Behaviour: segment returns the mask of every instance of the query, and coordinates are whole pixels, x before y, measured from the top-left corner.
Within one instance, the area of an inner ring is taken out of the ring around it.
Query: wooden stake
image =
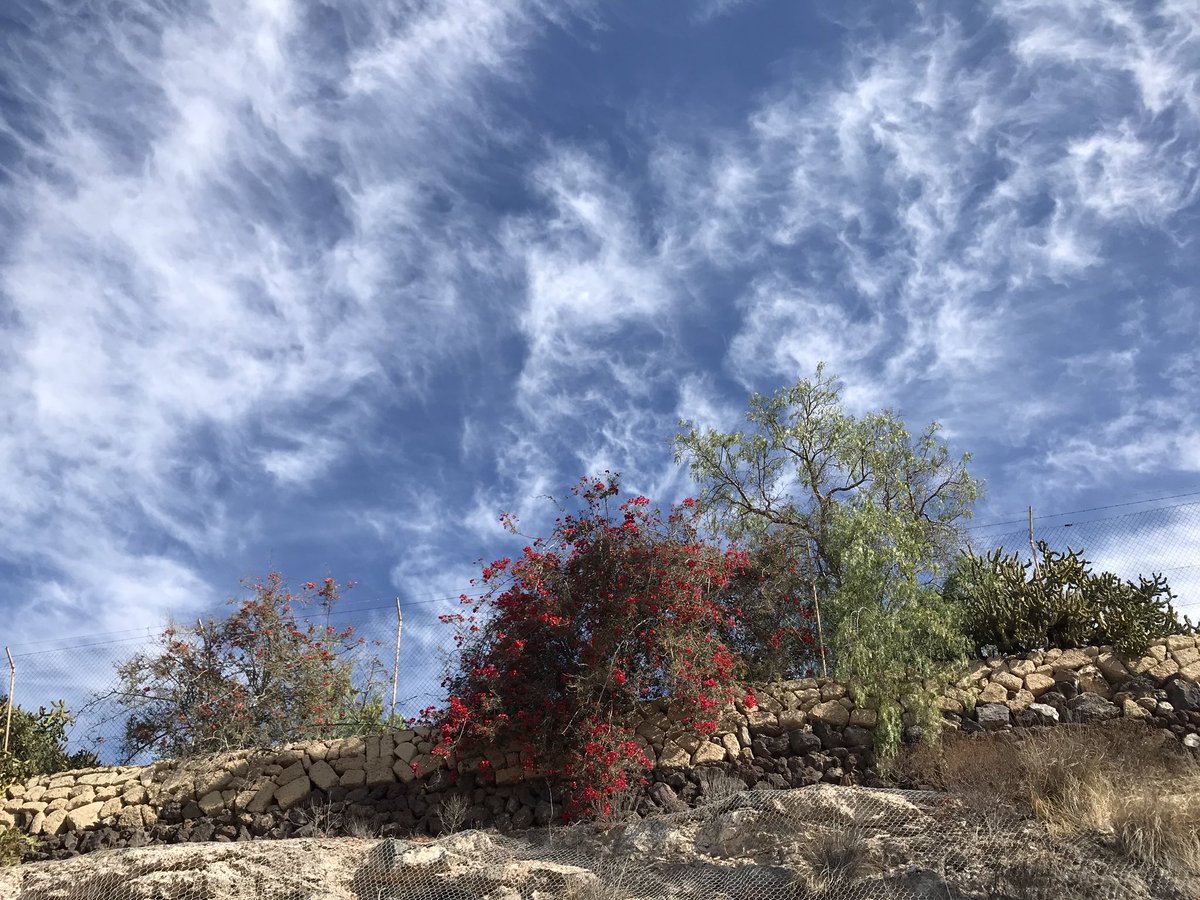
[[[1033,511],[1032,506],[1028,506],[1028,521],[1029,541],[1033,562],[1034,571],[1035,575],[1039,573],[1039,566],[1034,538],[1033,523]]]
[[[15,689],[15,665],[9,648],[6,646],[6,653],[10,668],[10,688],[8,692],[6,722],[3,745],[3,753],[8,754],[11,727],[11,723],[13,708],[13,693]]]
[[[391,720],[394,722],[397,699],[398,676],[399,672],[401,640],[403,620],[400,597],[395,598],[397,617],[397,629],[393,678],[391,708]]]

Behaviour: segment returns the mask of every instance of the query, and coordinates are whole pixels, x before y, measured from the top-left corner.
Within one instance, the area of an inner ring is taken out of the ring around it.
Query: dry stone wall
[[[0,810],[0,823],[38,838],[34,857],[61,857],[106,847],[216,840],[229,841],[363,831],[382,835],[435,834],[460,823],[518,829],[550,823],[563,810],[553,783],[526,768],[518,753],[499,749],[480,759],[447,762],[434,754],[427,730],[416,728],[386,734],[155,763],[149,766],[91,769],[35,778],[7,787]],[[683,713],[662,700],[646,704],[635,732],[656,762],[652,784],[636,801],[636,812],[677,811],[706,797],[718,776],[752,787],[797,787],[818,783],[873,784],[875,711],[856,706],[843,683],[810,678],[758,687],[758,705],[728,708],[715,735],[702,739],[682,724]],[[1200,751],[1200,641],[1191,635],[1157,640],[1143,659],[1122,660],[1106,647],[1049,651],[979,662],[939,700],[947,728],[973,732],[1074,722],[1093,723],[1128,717],[1167,729],[1185,745]],[[906,739],[919,737],[914,717],[905,710]]]

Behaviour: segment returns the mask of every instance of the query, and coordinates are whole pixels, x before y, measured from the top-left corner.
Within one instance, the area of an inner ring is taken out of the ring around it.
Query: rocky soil
[[[511,900],[663,898],[718,900],[848,898],[929,898],[967,900],[990,898],[1121,898],[1125,900],[1195,900],[1200,890],[1181,876],[1141,869],[1105,843],[1055,840],[1037,823],[995,810],[970,809],[946,794],[821,785],[795,790],[730,792],[718,801],[696,809],[626,823],[536,829],[512,835],[470,830],[434,840],[319,838],[186,845],[103,851],[65,861],[31,863],[0,871],[0,898],[19,900],[417,900]]]

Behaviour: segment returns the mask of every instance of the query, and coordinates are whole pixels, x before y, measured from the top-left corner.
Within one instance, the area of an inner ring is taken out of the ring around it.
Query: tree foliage
[[[163,632],[156,652],[140,653],[118,666],[119,684],[116,697],[129,711],[124,730],[124,755],[129,760],[147,752],[162,756],[178,756],[349,735],[382,728],[382,699],[374,684],[374,672],[356,669],[356,651],[364,642],[350,626],[344,630],[298,621],[296,607],[317,607],[329,613],[340,598],[339,585],[330,577],[319,586],[309,581],[299,593],[290,591],[279,572],[247,585],[253,595],[241,601],[229,601],[235,608],[228,616],[187,627],[172,625]]]
[[[0,786],[36,776],[98,765],[97,756],[89,751],[68,752],[67,730],[75,721],[67,711],[63,702],[59,701],[48,708],[40,707],[36,713],[27,711],[18,706],[13,707],[7,754],[0,754]],[[0,714],[6,714],[7,698],[0,698]]]
[[[580,509],[559,519],[550,538],[533,540],[518,559],[503,558],[483,567],[482,581],[488,590],[482,599],[464,598],[468,612],[442,617],[455,625],[461,656],[446,682],[450,697],[449,708],[433,714],[441,736],[438,752],[466,757],[516,742],[526,768],[564,776],[570,787],[571,815],[605,814],[614,795],[627,789],[651,763],[631,730],[640,702],[668,697],[684,725],[701,734],[714,732],[720,711],[731,701],[755,702],[753,695],[737,694],[738,659],[722,637],[731,624],[716,596],[745,565],[745,555],[700,540],[696,526],[697,506],[690,500],[663,519],[644,496],[619,502],[617,478],[606,472],[603,478],[583,481],[575,490]],[[484,774],[495,766],[485,758]]]
[[[775,541],[789,545],[792,564],[817,596],[814,610],[820,617],[833,673],[856,683],[863,700],[879,707],[885,746],[899,730],[900,697],[918,691],[946,663],[961,656],[965,644],[933,583],[961,545],[961,523],[970,515],[980,487],[967,471],[968,454],[956,459],[939,439],[939,424],[932,423],[914,437],[890,409],[855,417],[843,407],[840,385],[819,366],[815,375],[771,396],[752,395],[744,431],[700,430],[685,422],[675,444],[678,459],[689,461],[693,476],[702,486],[701,501],[715,513],[715,523],[730,540]],[[930,702],[924,719],[931,725],[937,720]]]
[[[1054,552],[1045,542],[1037,542],[1038,562],[998,549],[982,556],[964,552],[944,584],[944,594],[962,617],[966,633],[978,652],[1024,653],[1049,647],[1069,648],[1108,644],[1126,656],[1141,655],[1153,638],[1194,630],[1190,620],[1177,614],[1170,602],[1175,599],[1165,577],[1156,573],[1149,578],[1139,576],[1137,582],[1125,580],[1110,572],[1094,573],[1083,552],[1067,548],[1065,553]]]

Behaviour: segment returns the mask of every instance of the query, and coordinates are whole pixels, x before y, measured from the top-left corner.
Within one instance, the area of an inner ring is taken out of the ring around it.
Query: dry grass
[[[951,735],[938,746],[915,749],[901,764],[901,777],[954,793],[975,809],[1028,809],[1054,834],[1065,836],[1094,836],[1113,843],[1131,860],[1200,879],[1200,764],[1160,732],[1136,723],[1101,726],[1063,726],[1033,731],[970,737]]]
[[[845,887],[874,873],[876,866],[868,844],[866,831],[857,825],[823,829],[804,845],[802,852],[807,871],[803,881],[808,894],[819,896],[835,887]]]

